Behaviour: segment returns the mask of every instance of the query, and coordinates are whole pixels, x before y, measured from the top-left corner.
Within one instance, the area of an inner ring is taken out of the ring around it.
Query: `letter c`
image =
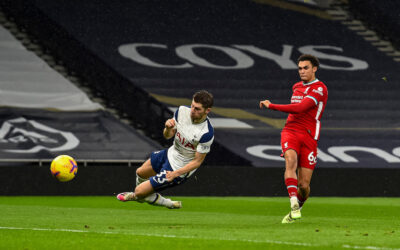
[[[161,68],[173,68],[177,69],[188,68],[194,67],[189,63],[185,63],[180,65],[168,65],[162,64],[152,61],[146,57],[142,56],[138,51],[137,48],[140,47],[146,47],[159,48],[166,49],[167,47],[166,45],[158,44],[135,43],[132,44],[127,44],[119,46],[118,50],[121,55],[134,61],[140,64],[152,67]]]

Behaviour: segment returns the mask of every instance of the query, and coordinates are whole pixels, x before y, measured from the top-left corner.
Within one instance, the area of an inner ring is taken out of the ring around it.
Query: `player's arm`
[[[173,171],[167,171],[166,177],[169,182],[173,181],[173,179],[180,176],[190,172],[196,169],[201,165],[205,158],[207,154],[208,153],[202,153],[196,152],[195,155],[194,159],[188,163],[188,164],[181,168],[177,170]]]
[[[172,118],[173,119],[168,119],[165,123],[165,127],[163,131],[163,134],[164,138],[168,139],[172,138],[175,134],[176,133],[175,124],[176,124],[174,119]]]
[[[301,103],[287,104],[274,104],[269,101],[270,100],[265,100],[260,102],[260,108],[266,107],[266,108],[283,112],[295,114],[302,113],[306,112],[308,110],[316,105],[316,100],[311,98],[304,98]]]

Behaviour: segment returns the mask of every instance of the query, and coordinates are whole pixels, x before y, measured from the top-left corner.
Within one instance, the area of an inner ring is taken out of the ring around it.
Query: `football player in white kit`
[[[182,208],[181,201],[173,201],[162,196],[157,192],[169,187],[181,184],[197,170],[205,159],[206,155],[210,150],[211,145],[214,139],[214,130],[207,116],[213,105],[213,95],[204,90],[195,93],[193,96],[191,107],[181,106],[177,109],[172,119],[168,119],[165,123],[163,134],[167,140],[175,136],[174,141],[172,146],[166,149],[152,153],[149,159],[140,167],[136,171],[136,187],[134,192],[124,192],[117,195],[117,199],[121,201],[131,201],[146,202],[153,205],[163,206],[169,208]]]

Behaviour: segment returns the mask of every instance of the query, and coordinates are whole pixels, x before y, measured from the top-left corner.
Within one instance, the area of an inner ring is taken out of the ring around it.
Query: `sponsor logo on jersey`
[[[303,98],[303,96],[292,96],[292,99],[298,99],[302,100]]]
[[[191,148],[191,149],[195,150],[195,149],[194,145],[189,141],[191,140],[189,140],[184,137],[178,132],[176,133],[176,137],[181,145],[185,147]]]
[[[291,103],[300,103],[303,99],[305,97],[301,96],[292,96],[291,101]]]

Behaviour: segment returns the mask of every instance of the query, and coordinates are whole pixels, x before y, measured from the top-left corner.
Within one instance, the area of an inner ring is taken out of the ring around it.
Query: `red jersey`
[[[328,90],[324,83],[317,79],[308,83],[299,82],[293,85],[293,93],[291,99],[291,104],[286,105],[270,104],[269,107],[271,109],[289,113],[284,129],[288,129],[302,132],[305,131],[311,135],[315,141],[319,139],[321,125],[320,120],[325,109],[328,97]]]

